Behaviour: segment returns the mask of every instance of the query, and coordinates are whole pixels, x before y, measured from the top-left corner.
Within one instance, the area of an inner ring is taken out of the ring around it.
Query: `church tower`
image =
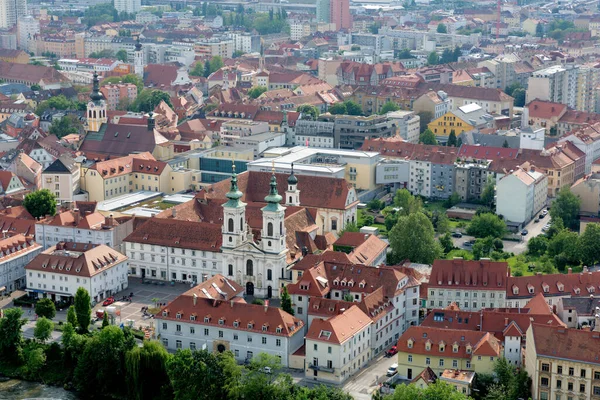
[[[87,132],[98,132],[103,124],[107,122],[107,113],[106,115],[107,108],[103,96],[99,90],[99,80],[97,72],[94,70],[93,81],[93,88],[90,96],[90,100],[87,105]]]
[[[281,253],[286,249],[285,240],[286,232],[284,222],[286,208],[281,205],[282,196],[278,194],[277,187],[277,182],[275,173],[274,167],[270,183],[270,192],[265,198],[267,205],[261,209],[263,218],[263,227],[261,237],[262,250],[268,253]]]
[[[287,189],[285,194],[286,196],[286,205],[291,206],[300,206],[300,200],[299,198],[300,192],[297,188],[298,178],[294,175],[293,164],[292,162],[291,167],[291,174],[287,180]]]
[[[246,203],[241,201],[242,193],[238,188],[237,183],[237,175],[235,171],[235,164],[232,164],[232,173],[230,190],[226,195],[228,201],[223,204],[222,247],[229,248],[234,248],[244,243],[247,239],[248,232],[245,217]]]
[[[144,71],[144,54],[142,50],[142,45],[138,36],[135,47],[134,56],[134,73],[138,76],[143,79]]]

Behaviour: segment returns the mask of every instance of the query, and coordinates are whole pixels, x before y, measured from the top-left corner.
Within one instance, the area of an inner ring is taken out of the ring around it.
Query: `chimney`
[[[543,274],[540,272],[536,272],[537,277],[538,276],[541,276]]]
[[[585,273],[588,272],[588,267],[587,266],[583,266],[583,271],[581,272]]]
[[[193,305],[196,306],[197,302],[197,297],[198,297],[195,292],[193,295]]]
[[[231,308],[233,308],[234,302],[233,298],[231,301],[230,299],[230,304]]]
[[[172,217],[175,218],[176,216],[176,208],[174,207],[172,207]]]
[[[600,314],[595,314],[594,323],[594,327],[593,331],[596,332],[600,332]]]
[[[108,218],[107,221],[107,225],[111,227],[115,225],[114,222],[114,217],[113,213],[110,213]]]
[[[76,227],[80,222],[81,217],[80,212],[81,211],[77,208],[76,207],[73,211],[74,215],[74,223]]]
[[[64,250],[64,242],[58,242],[56,245],[56,250]]]
[[[155,127],[155,124],[154,113],[151,111],[149,114],[147,122],[147,127],[149,131],[153,131]]]
[[[264,307],[265,314],[266,313],[268,312],[268,308],[269,308],[267,304],[265,304]]]
[[[568,270],[568,274],[572,274],[572,272],[573,272],[571,267],[569,267]]]
[[[508,318],[505,318],[504,321],[505,327],[508,326]]]

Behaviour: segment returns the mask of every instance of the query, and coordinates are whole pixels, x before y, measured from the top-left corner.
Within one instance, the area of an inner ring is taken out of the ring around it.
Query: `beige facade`
[[[80,179],[81,173],[79,164],[66,160],[58,159],[42,172],[41,181],[41,189],[47,189],[55,195],[57,202],[61,203],[74,201],[74,195],[78,193],[80,189]]]
[[[571,192],[581,199],[580,212],[596,215],[600,214],[600,174],[594,173],[585,177],[574,183],[571,188]]]

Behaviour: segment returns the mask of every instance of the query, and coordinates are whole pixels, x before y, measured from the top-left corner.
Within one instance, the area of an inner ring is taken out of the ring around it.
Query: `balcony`
[[[308,366],[309,368],[314,370],[326,372],[330,373],[334,373],[335,372],[335,368],[329,368],[324,366],[318,365],[313,365],[313,363],[309,363]]]

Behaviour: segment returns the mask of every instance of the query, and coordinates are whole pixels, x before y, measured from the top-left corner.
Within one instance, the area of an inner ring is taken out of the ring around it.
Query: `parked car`
[[[392,346],[386,353],[386,356],[391,357],[396,354],[398,353],[397,347],[396,346]]]
[[[521,233],[522,236],[526,236],[528,234],[528,230],[527,229],[523,229],[521,232]]]
[[[108,306],[114,303],[115,301],[114,297],[110,296],[112,297],[107,298],[103,303],[103,306]]]
[[[543,226],[545,227],[542,228],[542,232],[547,232],[545,231],[549,230],[551,225],[549,223]]]
[[[469,240],[471,241],[467,241],[462,244],[466,247],[471,247],[475,244],[475,240]]]
[[[541,214],[537,217],[541,219],[546,218],[544,217],[548,214],[541,213]]]
[[[391,365],[387,371],[386,375],[390,377],[396,375],[398,371],[398,365],[399,364],[395,363]]]
[[[539,218],[535,218],[534,221],[534,223],[538,223],[539,222]]]
[[[261,372],[262,372],[266,374],[271,374],[272,372],[272,371],[271,367],[266,366],[262,368],[261,367]]]
[[[544,210],[540,213],[544,216],[546,216],[548,214],[548,210]]]
[[[462,233],[458,232],[453,232],[451,235],[452,237],[457,238],[462,238],[463,234],[462,236]]]

